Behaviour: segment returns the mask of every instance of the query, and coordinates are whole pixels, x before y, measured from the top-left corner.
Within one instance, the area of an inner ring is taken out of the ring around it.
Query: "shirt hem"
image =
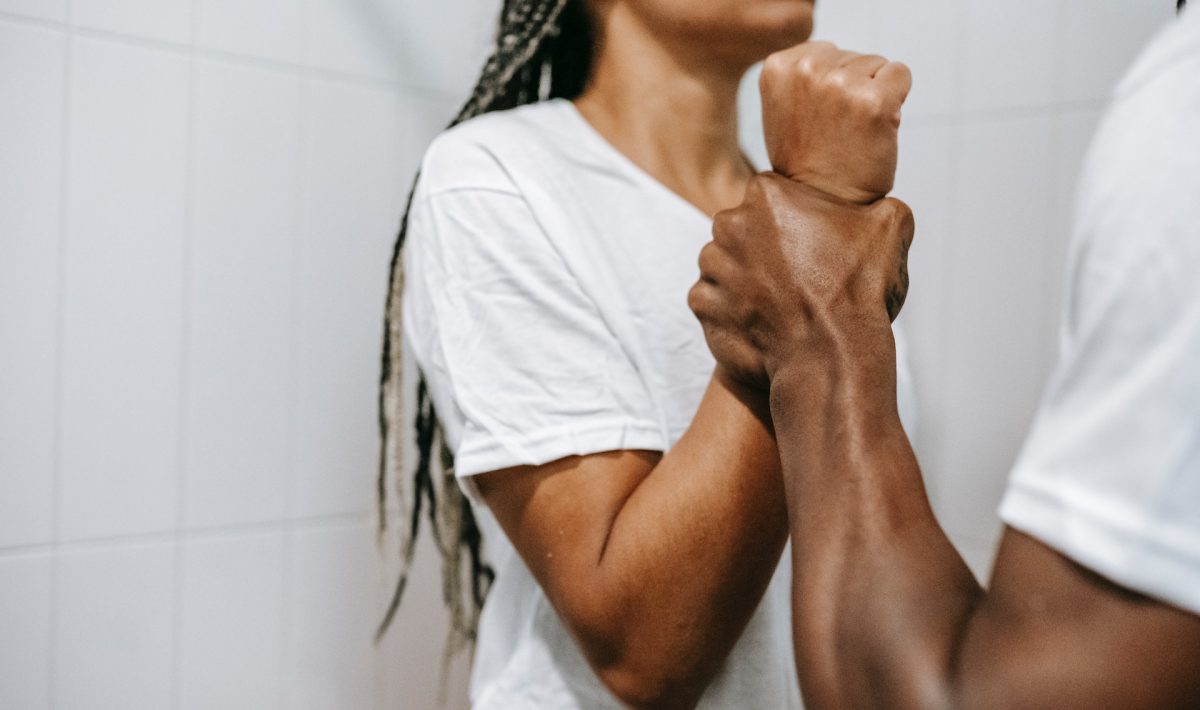
[[[477,444],[466,443],[461,446],[455,457],[455,475],[461,479],[496,470],[524,465],[540,465],[571,456],[580,456],[608,451],[627,450],[645,450],[664,451],[666,442],[661,427],[656,423],[640,420],[618,419],[599,422],[584,426],[572,425],[536,431],[508,441],[490,441]]]

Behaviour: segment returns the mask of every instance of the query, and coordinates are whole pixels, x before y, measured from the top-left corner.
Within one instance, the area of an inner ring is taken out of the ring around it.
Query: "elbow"
[[[643,614],[633,613],[638,605],[629,603],[613,604],[610,599],[600,604],[598,596],[587,596],[582,603],[565,608],[563,616],[596,676],[612,695],[625,706],[637,710],[690,710],[696,706],[724,656],[705,651],[705,640],[686,633],[671,633],[655,624]],[[621,613],[613,613],[614,608],[622,609]]]
[[[633,663],[597,671],[600,679],[613,695],[624,705],[635,710],[687,710],[695,707],[703,691],[703,685],[673,676],[646,666],[639,667]]]
[[[689,710],[697,704],[712,674],[705,671],[709,663],[688,663],[688,657],[697,655],[675,644],[662,644],[658,634],[648,635],[624,632],[609,627],[606,633],[584,633],[576,626],[576,636],[593,670],[600,681],[624,706],[637,710]],[[638,625],[645,631],[646,625]]]

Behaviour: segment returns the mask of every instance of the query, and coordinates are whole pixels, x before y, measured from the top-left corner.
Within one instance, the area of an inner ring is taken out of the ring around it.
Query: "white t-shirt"
[[[1200,11],[1192,10],[1155,40],[1121,84],[1091,148],[1080,186],[1070,262],[1068,299],[1060,361],[1000,509],[1003,520],[1119,584],[1200,614]]]
[[[711,218],[635,166],[594,131],[569,101],[556,100],[479,117],[443,134],[429,147],[411,212],[405,260],[404,328],[456,456],[456,472],[474,505],[497,576],[482,614],[470,694],[476,710],[615,708],[619,705],[599,682],[526,567],[470,484],[470,476],[516,465],[545,463],[571,455],[623,449],[668,450],[689,426],[714,367],[699,324],[686,306],[686,294],[698,277],[697,254],[711,236]],[[701,701],[700,708],[781,709],[801,707],[792,658],[788,567],[780,567],[751,622]]]

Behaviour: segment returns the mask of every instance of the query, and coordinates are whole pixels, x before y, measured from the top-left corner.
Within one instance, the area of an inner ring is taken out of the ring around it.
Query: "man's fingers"
[[[879,201],[871,208],[879,224],[879,235],[885,240],[880,246],[882,254],[893,249],[895,271],[886,287],[884,300],[890,318],[894,321],[899,314],[905,302],[909,288],[908,253],[915,235],[915,221],[912,211],[907,204],[896,198],[888,197]]]
[[[746,202],[741,206],[719,212],[714,215],[712,233],[714,242],[722,247],[729,249],[733,253],[738,253],[738,242],[744,235],[747,216],[745,212],[745,203],[752,203],[752,199],[755,181],[752,179],[745,196]]]
[[[719,247],[713,242],[708,242],[701,250],[699,257],[699,263],[701,280],[707,283],[716,285],[721,283],[721,275],[727,267],[725,262],[726,260]]]
[[[702,280],[692,286],[688,293],[687,300],[687,304],[690,310],[699,318],[703,319],[708,312],[712,302],[713,296],[712,290],[715,286]]]
[[[907,203],[894,197],[888,197],[879,201],[873,208],[880,212],[886,223],[892,225],[895,234],[898,235],[906,251],[910,247],[915,236],[915,219],[913,211]]]

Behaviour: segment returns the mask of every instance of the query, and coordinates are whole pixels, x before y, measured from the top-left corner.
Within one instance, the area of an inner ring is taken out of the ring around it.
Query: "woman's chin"
[[[806,41],[812,36],[813,26],[812,4],[808,2],[790,0],[785,3],[777,3],[761,8],[761,15],[756,17],[747,29],[747,49],[753,48],[753,61],[760,61],[775,52],[786,49]]]

